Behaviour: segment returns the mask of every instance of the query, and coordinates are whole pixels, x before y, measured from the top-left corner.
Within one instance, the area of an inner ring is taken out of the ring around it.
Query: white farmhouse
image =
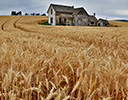
[[[51,4],[47,12],[48,14],[48,23],[53,25],[62,24],[67,24],[72,25],[73,16],[72,16],[74,8],[71,6],[67,6],[59,5]]]
[[[74,6],[69,6],[61,5],[51,4],[48,9],[47,14],[48,12],[48,23],[54,25],[67,25],[82,26],[96,26],[97,24],[97,18],[95,16],[95,12],[94,15],[89,15],[85,9],[83,7],[79,8],[74,8]]]

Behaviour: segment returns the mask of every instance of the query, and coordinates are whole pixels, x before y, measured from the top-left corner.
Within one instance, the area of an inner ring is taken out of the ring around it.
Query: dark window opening
[[[51,14],[53,14],[53,10],[51,8]]]
[[[51,23],[53,23],[53,18],[51,17],[50,21],[51,19]]]
[[[91,24],[94,24],[94,22],[91,22]]]
[[[104,25],[107,26],[107,24]]]
[[[64,18],[64,23],[66,23],[66,18]]]
[[[101,26],[99,22],[98,26]]]
[[[61,25],[61,18],[59,18],[59,22]]]
[[[74,20],[72,18],[72,25],[74,25]]]

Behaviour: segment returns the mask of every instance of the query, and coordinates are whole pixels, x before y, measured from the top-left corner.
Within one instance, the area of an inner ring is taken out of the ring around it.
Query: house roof
[[[107,20],[103,19],[100,18],[98,21],[98,22],[101,21],[106,24],[110,24],[109,23]]]
[[[97,21],[97,18],[93,15],[89,15],[89,21]]]
[[[51,6],[53,7],[56,12],[62,12],[73,13],[74,7],[72,6],[60,5],[55,4],[51,4],[47,12],[47,14]]]
[[[87,11],[82,7],[80,8],[75,8],[73,12],[73,15],[76,15],[82,10],[88,15]]]

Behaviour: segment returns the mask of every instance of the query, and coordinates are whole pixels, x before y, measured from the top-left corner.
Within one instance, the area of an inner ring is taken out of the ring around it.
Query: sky
[[[73,6],[77,8],[78,7],[84,7],[87,12],[91,15],[93,15],[93,13],[96,13],[96,17],[106,19],[106,18],[110,20],[121,19],[128,19],[128,0],[0,0],[0,15],[10,15],[11,13],[11,11],[22,11],[23,13],[23,14],[27,12],[30,13],[42,13],[40,14],[47,13],[48,8],[51,3],[56,4],[66,5]]]

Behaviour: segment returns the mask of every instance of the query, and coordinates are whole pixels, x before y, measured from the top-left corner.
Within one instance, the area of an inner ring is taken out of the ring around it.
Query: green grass
[[[48,21],[44,22],[38,24],[40,25],[52,25],[48,23]]]

